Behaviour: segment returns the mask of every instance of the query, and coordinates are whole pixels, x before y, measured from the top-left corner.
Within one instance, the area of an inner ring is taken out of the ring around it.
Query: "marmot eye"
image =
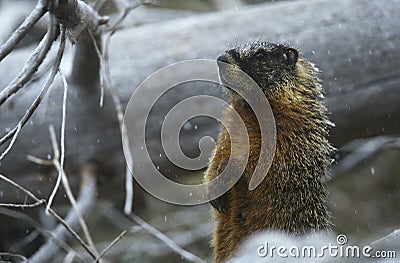
[[[285,51],[284,51],[283,55],[284,59],[287,63],[288,65],[292,66],[296,64],[298,57],[298,52],[294,49],[290,48]]]
[[[261,50],[256,51],[253,56],[255,56],[253,57],[259,60],[261,60],[265,59],[266,55],[264,50],[260,49]]]

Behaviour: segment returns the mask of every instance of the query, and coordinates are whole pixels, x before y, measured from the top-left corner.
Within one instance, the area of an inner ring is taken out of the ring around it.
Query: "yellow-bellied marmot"
[[[245,171],[239,180],[230,190],[220,197],[210,202],[214,208],[216,227],[214,232],[213,243],[216,262],[223,262],[233,255],[239,244],[252,233],[268,229],[297,234],[329,229],[331,225],[330,216],[326,206],[327,193],[324,182],[331,159],[332,148],[327,139],[330,123],[326,115],[327,109],[321,101],[323,90],[317,75],[318,71],[313,64],[300,57],[297,50],[286,45],[261,42],[255,42],[226,51],[218,57],[218,62],[227,63],[247,73],[260,87],[268,100],[274,115],[276,126],[276,150],[272,164],[266,176],[260,185],[252,191],[248,190],[249,180],[260,155],[261,134],[257,118],[243,98],[231,90],[226,89],[232,108],[227,110],[224,117],[229,119],[233,116],[232,111],[238,112],[246,126],[249,137],[250,147],[249,159]],[[205,175],[205,180],[210,181],[221,173],[230,155],[231,147],[230,138],[226,128],[222,128],[217,141],[216,149]],[[221,76],[222,83],[231,76]],[[230,122],[231,128],[235,129],[235,123]]]

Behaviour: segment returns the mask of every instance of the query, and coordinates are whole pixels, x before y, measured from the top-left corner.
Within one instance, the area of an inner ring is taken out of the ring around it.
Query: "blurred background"
[[[114,88],[124,108],[136,87],[153,72],[172,63],[184,60],[201,58],[214,59],[223,51],[233,46],[257,40],[290,43],[299,48],[303,56],[319,66],[326,93],[326,103],[330,112],[330,118],[337,126],[332,129],[330,140],[337,149],[329,183],[329,207],[333,215],[336,233],[345,233],[353,244],[367,244],[400,228],[400,72],[400,34],[397,24],[400,17],[400,1],[322,0],[265,1],[259,0],[161,0],[131,10],[110,40],[109,53],[110,70]],[[96,246],[101,251],[122,231],[127,230],[126,234],[104,257],[105,262],[189,262],[183,257],[135,222],[124,216],[125,184],[126,169],[117,117],[111,94],[106,89],[103,108],[99,106],[100,91],[98,78],[99,62],[90,38],[82,38],[74,45],[68,44],[61,65],[63,72],[68,76],[69,94],[66,134],[66,153],[65,170],[70,179],[75,196],[79,193],[82,168],[89,164],[95,167],[97,194],[84,216]],[[48,198],[58,176],[54,167],[35,164],[26,159],[27,154],[46,159],[53,157],[48,128],[51,123],[59,130],[61,120],[62,80],[57,77],[50,91],[19,136],[12,150],[0,163],[0,173],[14,180],[41,198]],[[212,262],[210,243],[213,227],[209,204],[188,207],[169,204],[154,198],[135,183],[133,211],[152,226],[169,237],[179,246],[207,261]],[[204,94],[223,97],[214,85],[186,84],[165,95],[152,110],[146,129],[147,145],[154,164],[168,179],[189,184],[201,182],[204,170],[187,171],[173,165],[166,157],[161,144],[160,129],[166,113],[179,101],[197,94]],[[36,224],[51,231],[58,225],[53,218],[45,215],[43,207],[26,209],[7,209],[0,207],[0,252],[18,253],[29,258],[45,241]],[[48,57],[26,89],[0,107],[0,131],[2,136],[14,127],[42,86],[57,48],[53,48]],[[4,88],[18,73],[47,30],[48,20],[47,14],[0,64],[0,91]],[[199,155],[198,141],[207,134],[215,138],[219,128],[218,122],[206,117],[197,117],[188,121],[181,130],[180,139],[183,152],[192,158]],[[36,1],[0,0],[0,43],[4,43],[36,5]],[[102,14],[109,16],[112,25],[134,1],[122,0],[86,1]],[[0,203],[26,203],[24,194],[0,180]],[[70,209],[63,187],[57,194],[53,207],[61,215],[66,215]],[[62,262],[68,253],[61,249],[52,257],[51,262]],[[83,249],[69,237],[66,242],[83,255]],[[200,110],[208,105],[196,105]],[[7,148],[2,144],[0,154]]]

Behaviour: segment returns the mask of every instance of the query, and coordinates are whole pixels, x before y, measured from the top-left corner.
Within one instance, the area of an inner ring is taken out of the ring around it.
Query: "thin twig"
[[[139,1],[134,4],[125,8],[121,15],[115,22],[108,30],[110,31],[106,39],[104,50],[104,57],[93,34],[88,27],[88,32],[91,38],[100,63],[100,69],[99,67],[100,75],[100,88],[101,92],[100,99],[100,107],[102,107],[104,102],[104,96],[105,84],[108,88],[112,97],[117,114],[117,117],[123,139],[123,146],[127,149],[129,149],[129,143],[125,137],[124,139],[125,129],[123,122],[124,117],[122,104],[118,96],[114,90],[111,77],[109,66],[109,51],[110,41],[113,34],[117,31],[118,27],[123,21],[129,13],[131,11],[141,5],[149,4],[153,3],[150,1]],[[133,199],[133,180],[128,168],[126,170],[126,181],[125,185],[126,193],[126,197],[124,209],[125,213],[130,213],[132,209]],[[127,161],[131,163],[131,158],[130,153],[126,153]]]
[[[60,171],[64,171],[65,153],[65,139],[66,119],[67,104],[68,90],[68,84],[65,77],[61,71],[60,69],[59,71],[59,75],[60,73],[63,82],[64,90],[62,106],[62,121],[61,125],[60,142],[61,155],[60,156]]]
[[[67,230],[79,243],[88,253],[91,257],[95,259],[97,257],[80,237],[73,229],[73,228],[69,226],[73,223],[69,223],[75,218],[72,214],[69,218],[68,215],[66,221],[65,221],[56,213],[50,208],[49,210],[52,215],[62,224],[62,226],[66,228]],[[85,197],[87,200],[80,200],[81,202],[86,201],[88,204],[92,202],[90,196],[88,199],[89,194],[87,193],[82,193]],[[83,206],[81,210],[85,210],[86,206],[81,205]]]
[[[88,247],[84,241],[80,238],[72,228],[79,223],[79,219],[76,215],[76,211],[72,209],[68,213],[65,219],[65,221],[62,219],[50,208],[49,210],[51,214],[57,218],[57,220],[63,225],[58,225],[56,229],[52,231],[55,236],[62,240],[66,239],[68,234],[63,227],[67,228],[68,232],[78,241],[89,254],[95,260],[97,257],[90,247]],[[79,197],[76,203],[79,211],[87,211],[92,204],[94,200],[96,193],[96,185],[94,177],[91,173],[83,173],[82,176],[81,191],[80,189]],[[30,258],[30,262],[46,262],[57,247],[50,240],[45,244]]]
[[[41,225],[38,223],[31,217],[21,212],[5,208],[0,208],[0,214],[2,214],[15,218],[22,220],[33,226],[38,232],[49,239],[53,240],[57,245],[66,251],[74,250],[68,245],[68,244],[63,241],[59,239]]]
[[[22,127],[21,123],[20,122],[17,126],[17,129],[14,135],[13,136],[11,141],[9,145],[6,149],[0,156],[0,161],[6,156],[13,146],[17,138]]]
[[[33,114],[43,99],[50,87],[53,82],[56,75],[58,71],[65,48],[65,33],[63,33],[62,36],[57,54],[55,63],[53,68],[47,79],[45,84],[41,90],[39,94],[29,108],[25,114],[21,119],[16,127],[15,127],[9,132],[0,139],[0,146],[13,137],[17,130],[20,124],[22,128]]]
[[[161,232],[153,227],[138,216],[133,213],[131,213],[127,215],[127,217],[139,225],[147,231],[152,235],[162,241],[174,251],[178,254],[187,259],[193,262],[199,262],[204,263],[204,260],[203,260],[197,256],[186,250],[182,248],[178,245],[171,239]]]
[[[40,200],[36,202],[31,204],[21,204],[5,203],[0,203],[0,207],[18,208],[32,208],[40,206],[45,203],[45,200]]]
[[[56,38],[56,28],[57,26],[55,18],[51,15],[50,17],[49,28],[46,34],[35,50],[29,58],[21,72],[0,92],[0,105],[1,105],[14,94],[20,90],[30,80],[33,75],[37,70],[42,63],[49,51],[53,43]]]
[[[63,183],[64,188],[66,195],[70,202],[77,216],[80,225],[84,233],[85,237],[88,242],[90,247],[93,251],[93,253],[97,256],[98,253],[96,249],[93,241],[91,237],[87,226],[84,220],[74,197],[67,177],[65,173],[61,168],[60,163],[58,159],[60,155],[55,134],[54,126],[50,125],[49,129],[50,131],[50,136],[54,154],[54,158],[50,161],[41,159],[33,156],[28,155],[29,160],[38,164],[47,165],[53,165],[58,172],[59,176],[57,177],[57,181],[47,203],[46,212],[51,212],[51,204],[55,197],[57,191],[61,182]]]
[[[58,145],[57,147],[57,142],[53,125],[50,125],[49,129],[52,146],[54,154],[53,161],[52,159],[52,164],[57,167],[55,163],[57,160],[57,163],[60,158],[60,169],[57,169],[58,173],[57,181],[49,198],[46,209],[46,213],[48,214],[48,210],[51,206],[59,187],[61,181],[65,156],[65,133],[66,111],[66,105],[68,85],[66,79],[59,69],[59,72],[62,78],[64,87],[62,112],[61,137],[61,156],[60,153]]]
[[[1,174],[0,175],[0,179],[4,181],[17,188],[18,189],[23,192],[30,197],[35,201],[37,202],[41,202],[42,201],[29,191],[20,185],[16,183],[7,177]]]
[[[62,177],[62,181],[68,198],[75,211],[77,214],[80,224],[85,236],[87,241],[92,249],[97,253],[97,251],[93,241],[91,237],[87,226],[78,208],[74,197],[69,184],[68,179],[64,171],[65,149],[65,135],[66,117],[67,99],[68,85],[65,77],[60,70],[59,72],[62,77],[63,82],[64,86],[63,107],[62,121],[61,130],[61,138],[60,147],[61,149],[60,162],[56,159],[53,160],[54,165],[59,171]],[[54,152],[58,151],[58,147],[53,148]],[[58,144],[54,143],[53,142],[53,146]]]
[[[42,165],[49,166],[53,165],[53,161],[51,160],[47,160],[41,159],[31,155],[27,155],[27,160],[28,160],[39,165]]]
[[[48,214],[50,210],[52,204],[58,190],[61,182],[62,172],[59,171],[56,182],[54,186],[53,190],[50,195],[46,206],[46,214]],[[51,124],[49,128],[51,141],[53,144],[53,148],[54,152],[53,163],[54,165],[54,160],[56,160],[59,158],[57,152],[58,152],[58,148],[54,142],[56,141],[55,136],[55,132],[53,124],[52,126]]]
[[[33,27],[39,20],[47,11],[48,0],[39,0],[33,11],[28,15],[24,21],[12,34],[5,43],[0,46],[0,61],[2,61],[15,47],[25,36]]]
[[[97,256],[98,253],[91,237],[87,226],[78,207],[78,206],[72,192],[69,182],[68,178],[65,173],[65,172],[62,168],[60,163],[58,159],[53,159],[53,164],[55,168],[56,168],[60,175],[66,195],[72,206],[76,214],[85,237],[89,245]],[[56,139],[54,135],[54,127],[53,130],[53,136],[51,136],[52,142],[52,143],[56,148],[53,149],[53,151],[58,152],[58,149]],[[60,148],[64,148],[63,144]]]
[[[108,84],[109,90],[113,100],[117,114],[117,116],[121,131],[122,132],[124,131],[124,127],[123,122],[124,116],[122,104],[118,96],[114,90],[109,64],[109,50],[111,39],[112,34],[114,34],[112,31],[107,37],[105,42],[104,51],[104,59],[99,60],[104,63],[104,73]]]
[[[114,246],[115,246],[116,243],[120,241],[127,232],[128,231],[122,231],[119,236],[116,237],[106,248],[102,250],[100,254],[96,259],[94,262],[95,263],[99,262],[100,259]]]
[[[123,131],[123,120],[124,116],[121,102],[114,90],[111,77],[109,63],[109,50],[111,38],[117,31],[120,25],[131,11],[143,5],[154,5],[154,1],[145,0],[141,0],[136,2],[130,6],[126,7],[120,16],[108,29],[109,32],[107,36],[105,41],[104,52],[104,59],[98,47],[96,51],[98,54],[100,62],[101,68],[104,68],[104,72],[110,92],[114,102],[116,110],[119,123],[120,124],[121,132]]]
[[[96,257],[91,250],[86,244],[73,229],[69,226],[67,222],[62,219],[54,210],[50,208],[49,211],[57,220],[60,223],[64,226],[67,230],[84,249],[91,255],[94,260]],[[88,176],[83,177],[83,184],[87,189],[82,189],[80,194],[85,194],[81,201],[91,201],[90,198],[94,198],[95,192],[91,197],[92,192],[95,191],[95,186],[94,179]],[[15,187],[23,192],[37,202],[41,200],[28,190],[0,173],[0,179],[1,179]],[[1,209],[7,209],[5,208],[0,208]],[[85,209],[79,209],[82,210],[87,210]]]
[[[65,77],[60,70],[59,72],[63,81],[64,90],[62,112],[61,136],[60,150],[58,146],[55,134],[54,126],[50,125],[49,129],[51,142],[53,149],[54,155],[53,159],[50,163],[55,167],[58,172],[57,180],[53,190],[49,198],[46,209],[46,213],[48,213],[56,194],[58,189],[59,189],[60,181],[62,182],[67,196],[73,208],[77,215],[79,222],[84,233],[86,239],[95,254],[98,254],[93,241],[91,237],[87,226],[79,210],[74,197],[69,183],[68,178],[65,173],[63,168],[65,156],[65,135],[66,113],[67,101],[68,85]],[[44,160],[32,156],[28,156],[28,159],[35,162],[45,164]],[[61,154],[59,153],[61,148]]]
[[[99,101],[100,107],[103,107],[104,97],[104,80],[102,72],[103,72],[104,63],[99,46],[93,34],[90,30],[91,29],[87,29],[88,31],[88,33],[92,40],[92,43],[94,47],[98,57],[100,63],[99,68],[100,76],[100,93],[101,91],[100,98],[100,103]]]
[[[126,170],[125,177],[126,175],[125,182],[125,190],[126,194],[125,196],[124,213],[127,214],[131,213],[132,212],[133,202],[133,179],[128,166],[126,166]],[[130,153],[126,153],[129,154],[130,156]]]
[[[124,8],[123,12],[121,12],[121,14],[111,26],[106,29],[111,32],[110,33],[110,34],[114,34],[118,29],[121,23],[124,21],[131,11],[143,5],[149,5],[153,6],[156,5],[156,1],[146,0],[140,0]]]
[[[125,149],[129,149],[129,143],[127,137],[123,135],[127,133],[123,122],[124,117],[122,104],[118,96],[114,90],[110,72],[109,63],[109,51],[110,41],[112,36],[117,30],[117,26],[125,19],[129,12],[144,3],[140,1],[129,7],[125,8],[123,13],[111,27],[110,29],[112,29],[107,36],[104,48],[103,56],[99,47],[91,31],[89,29],[88,31],[91,38],[97,54],[100,64],[100,86],[101,90],[100,105],[102,108],[104,99],[104,87],[106,82],[114,103],[115,108],[122,136],[123,146]],[[125,176],[126,174],[125,189],[126,193],[125,200],[124,211],[127,215],[132,211],[133,197],[133,180],[128,167],[127,166]],[[126,154],[127,162],[131,163],[132,158],[129,152]]]
[[[124,117],[122,104],[118,96],[114,90],[109,65],[109,46],[111,38],[112,37],[108,37],[105,46],[104,58],[105,64],[105,73],[107,81],[109,84],[109,90],[112,97],[117,115],[117,117],[120,128],[122,140],[122,145],[124,149],[126,149],[125,155],[128,166],[126,167],[125,180],[125,188],[126,194],[125,199],[124,210],[125,214],[129,214],[132,210],[133,202],[133,180],[132,175],[129,169],[129,165],[133,165],[133,159],[130,151],[129,142],[127,134],[126,127],[124,123]]]
[[[100,68],[104,68],[104,73],[108,84],[109,90],[113,100],[121,132],[123,148],[127,149],[125,154],[128,165],[132,165],[132,157],[129,151],[129,144],[128,137],[124,135],[126,135],[126,128],[123,121],[124,117],[123,109],[122,104],[118,96],[114,90],[109,64],[109,54],[111,38],[117,30],[117,28],[123,21],[129,13],[132,10],[140,6],[143,2],[137,2],[137,3],[125,9],[122,15],[116,21],[111,27],[111,30],[107,36],[105,41],[104,52],[104,58],[99,54],[100,63],[104,65]],[[127,214],[131,213],[133,204],[133,179],[128,167],[126,167],[125,180],[125,192],[126,190],[124,209],[124,213]]]

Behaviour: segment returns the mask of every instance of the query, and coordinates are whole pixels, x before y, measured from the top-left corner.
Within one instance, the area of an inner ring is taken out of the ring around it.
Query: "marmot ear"
[[[288,65],[293,66],[295,65],[298,59],[298,51],[292,48],[287,48],[289,49],[285,50],[283,55]]]

